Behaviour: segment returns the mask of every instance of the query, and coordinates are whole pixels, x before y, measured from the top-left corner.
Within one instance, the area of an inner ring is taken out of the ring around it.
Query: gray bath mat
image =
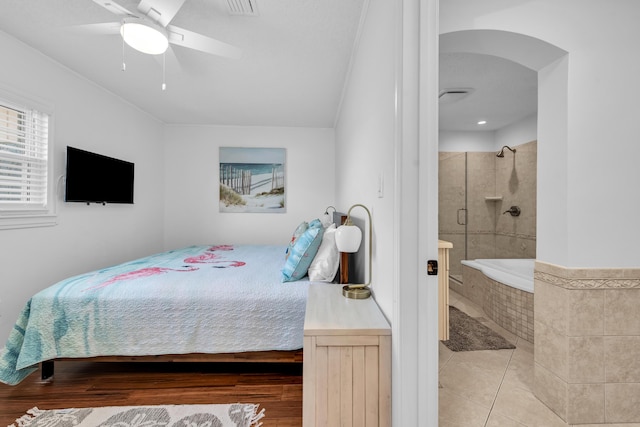
[[[449,340],[443,341],[443,344],[453,351],[497,350],[498,349],[512,349],[516,347],[503,337],[494,331],[455,307],[449,305],[450,327]]]

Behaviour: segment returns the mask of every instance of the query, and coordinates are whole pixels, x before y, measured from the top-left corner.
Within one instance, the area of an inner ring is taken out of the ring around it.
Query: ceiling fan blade
[[[93,2],[106,9],[112,13],[117,15],[126,16],[136,16],[136,15],[122,6],[118,4],[111,0],[92,0]]]
[[[121,22],[110,22],[108,23],[101,23],[91,24],[77,25],[65,27],[65,30],[76,33],[88,34],[103,35],[116,35],[120,34]]]
[[[164,27],[168,25],[178,12],[186,0],[141,0],[137,8],[141,12]]]
[[[211,54],[230,58],[234,59],[238,59],[242,57],[242,50],[234,46],[228,44],[202,35],[188,30],[173,26],[167,26],[169,38],[169,42],[173,44]]]

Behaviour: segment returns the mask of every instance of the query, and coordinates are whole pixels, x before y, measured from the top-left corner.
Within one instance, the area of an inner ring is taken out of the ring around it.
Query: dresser
[[[349,299],[342,296],[342,286],[334,284],[310,284],[304,329],[303,389],[303,427],[361,426],[366,427],[391,427],[391,328],[373,298],[361,300]]]

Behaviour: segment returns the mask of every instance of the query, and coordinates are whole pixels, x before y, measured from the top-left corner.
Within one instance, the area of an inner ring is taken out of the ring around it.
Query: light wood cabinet
[[[303,395],[303,427],[361,427],[391,426],[391,328],[373,298],[362,300],[349,299],[342,296],[342,286],[333,284],[311,284],[307,304],[304,332]]]
[[[438,263],[439,267],[438,276],[438,286],[439,290],[438,294],[439,304],[439,340],[449,340],[449,250],[453,248],[453,244],[445,241],[439,240],[438,245]]]

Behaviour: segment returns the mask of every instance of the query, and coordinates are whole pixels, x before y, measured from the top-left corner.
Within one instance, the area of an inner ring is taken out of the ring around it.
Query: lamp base
[[[362,288],[351,288],[347,285],[343,286],[342,293],[344,297],[354,299],[365,299],[370,297],[371,293],[370,289],[366,287]]]

